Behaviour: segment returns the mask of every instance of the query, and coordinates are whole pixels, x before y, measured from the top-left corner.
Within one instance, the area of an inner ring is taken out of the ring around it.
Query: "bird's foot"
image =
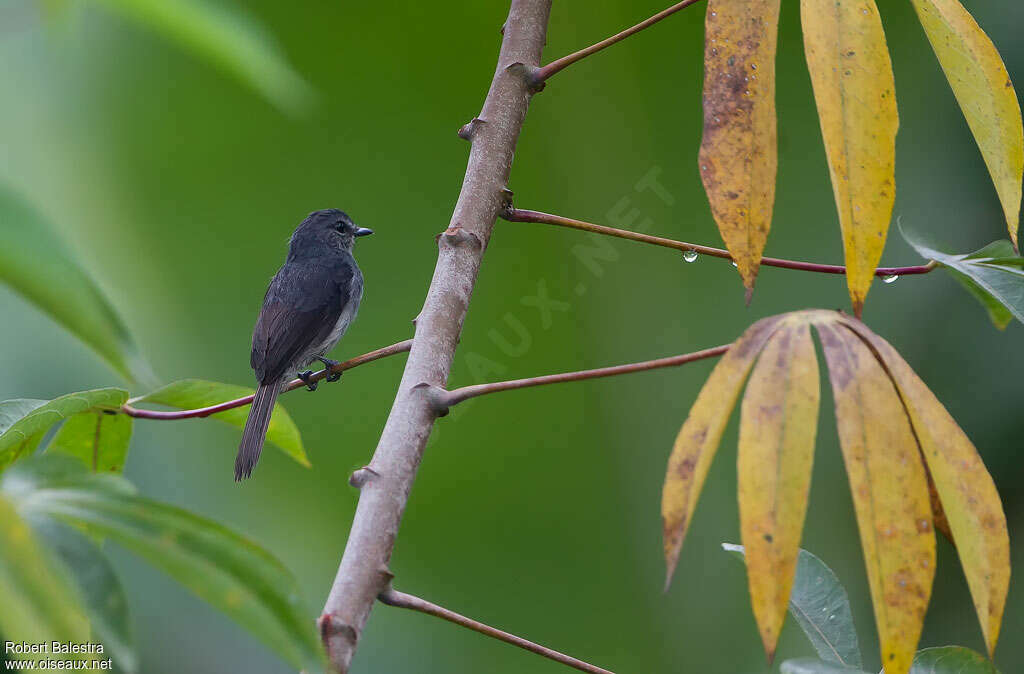
[[[317,357],[315,358],[324,364],[326,370],[330,371],[326,378],[326,382],[338,382],[341,378],[341,373],[331,371],[340,363],[337,361],[322,357]]]
[[[306,386],[309,391],[316,391],[318,385],[318,381],[311,381],[312,374],[314,374],[312,370],[308,370],[303,372],[298,373],[298,378],[304,382]]]

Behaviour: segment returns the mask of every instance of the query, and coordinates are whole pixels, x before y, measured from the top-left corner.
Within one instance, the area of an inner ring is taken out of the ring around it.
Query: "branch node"
[[[463,125],[457,132],[458,137],[464,140],[471,142],[482,125],[486,124],[487,121],[475,116],[471,121]]]
[[[349,476],[349,485],[357,489],[361,489],[367,482],[376,477],[380,477],[378,473],[368,466],[364,466],[356,470]]]
[[[345,623],[328,613],[323,613],[317,621],[318,630],[322,640],[326,645],[330,639],[337,637],[341,637],[347,641],[354,647],[357,640],[357,632],[352,626]]]
[[[499,209],[499,213],[503,219],[509,214],[514,211],[514,192],[507,187],[505,187],[500,191],[501,200],[501,204]]]
[[[443,232],[437,236],[438,245],[443,246],[457,247],[468,244],[477,249],[482,249],[482,242],[479,236],[463,228],[460,224],[457,223],[450,226]]]
[[[527,86],[528,92],[532,95],[540,92],[545,88],[546,84],[544,79],[541,74],[541,68],[534,66],[529,66],[520,62],[516,62],[506,67],[506,71],[521,78]]]
[[[413,390],[421,390],[432,410],[437,417],[446,417],[449,413],[450,403],[448,398],[449,392],[445,389],[425,382],[421,382],[413,386]]]

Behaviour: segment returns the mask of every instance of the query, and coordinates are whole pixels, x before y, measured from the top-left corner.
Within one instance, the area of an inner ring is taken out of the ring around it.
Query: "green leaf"
[[[171,383],[140,398],[135,402],[148,402],[181,409],[195,409],[214,405],[253,394],[254,390],[247,387],[195,379],[187,379]],[[278,446],[289,456],[305,467],[310,467],[298,428],[282,405],[277,403],[273,411],[267,434],[267,440]],[[244,406],[213,414],[210,418],[222,421],[238,428],[244,427],[249,411],[249,406]]]
[[[124,323],[94,281],[63,242],[52,226],[19,197],[0,187],[0,281],[7,284],[71,332],[101,356],[121,375],[134,381],[146,381],[152,377]]]
[[[973,253],[965,254],[946,254],[919,241],[901,227],[901,233],[906,241],[923,257],[937,261],[972,294],[982,302],[997,328],[1004,329],[1013,317],[1024,323],[1024,259],[1016,255],[1011,243],[1005,240],[997,241]]]
[[[183,510],[134,495],[123,489],[105,487],[126,481],[111,474],[98,475],[89,472],[79,462],[46,456],[22,463],[6,472],[0,482],[2,492],[20,495],[19,507],[27,517],[47,516],[104,536],[145,559],[249,630],[291,665],[309,672],[322,671],[324,659],[322,645],[314,627],[313,616],[308,614],[301,602],[296,581],[280,563],[257,545],[216,523]]]
[[[291,67],[272,37],[264,27],[242,12],[212,3],[193,0],[99,0],[109,10],[147,27],[231,75],[282,109],[294,113],[306,110],[314,95],[308,84]]]
[[[914,662],[909,674],[1000,674],[993,663],[980,654],[968,648],[957,646],[947,646],[924,649],[918,652],[915,656]]]
[[[811,658],[790,659],[782,663],[780,670],[781,674],[868,674],[861,669],[854,667],[848,667]]]
[[[104,388],[68,394],[39,405],[37,400],[13,400],[0,403],[0,423],[12,422],[5,426],[0,425],[0,470],[20,457],[31,453],[47,430],[57,423],[77,414],[85,412],[119,408],[127,399],[127,391],[115,388]]]
[[[47,518],[38,517],[29,521],[36,535],[56,555],[69,579],[78,589],[95,638],[99,640],[123,672],[130,674],[138,670],[138,661],[132,646],[133,642],[125,593],[108,559],[92,541],[74,529]]]
[[[789,602],[789,611],[811,642],[821,659],[828,663],[842,667],[862,667],[862,659],[848,596],[844,588],[830,568],[814,555],[801,548],[799,554],[794,583]],[[723,548],[740,559],[744,558],[744,546],[723,543]]]
[[[28,524],[22,519],[9,501],[0,495],[0,608],[0,630],[6,639],[16,642],[41,643],[55,640],[69,642],[86,642],[89,636],[88,626],[76,592],[66,581],[63,575],[55,570],[53,562],[36,540]],[[44,659],[46,654],[27,654],[15,656],[24,659]]]
[[[111,415],[98,410],[72,416],[61,426],[56,435],[47,447],[47,451],[65,454],[76,457],[94,471],[122,472],[131,439],[133,419],[125,414]]]

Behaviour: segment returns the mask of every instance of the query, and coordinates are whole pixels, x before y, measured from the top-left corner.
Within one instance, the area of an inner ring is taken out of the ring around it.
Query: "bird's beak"
[[[363,227],[358,227],[353,235],[356,237],[360,237],[370,235],[374,233],[372,229],[367,228]]]

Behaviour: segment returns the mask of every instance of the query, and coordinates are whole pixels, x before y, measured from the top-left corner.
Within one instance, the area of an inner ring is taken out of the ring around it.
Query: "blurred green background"
[[[86,1],[51,22],[29,0],[5,0],[0,10],[0,176],[62,228],[125,316],[162,381],[191,376],[250,385],[249,337],[267,281],[281,262],[291,230],[312,209],[340,206],[378,233],[357,246],[367,288],[359,320],[334,354],[342,359],[409,336],[436,261],[434,235],[447,225],[469,153],[454,131],[478,112],[494,68],[506,2],[246,2],[244,10],[267,27],[319,98],[307,114],[285,114],[251,89],[162,37]],[[410,501],[392,563],[397,587],[619,672],[768,672],[747,600],[744,570],[718,546],[738,539],[734,421],[714,465],[669,594],[661,593],[660,488],[671,442],[711,367],[703,363],[626,377],[502,394],[473,401],[438,423]],[[764,268],[749,310],[734,268],[716,259],[687,264],[671,252],[537,225],[499,222],[484,263],[452,375],[452,385],[607,365],[679,353],[731,341],[758,317],[805,307],[848,308],[844,279]],[[703,7],[697,6],[561,74],[532,103],[510,180],[518,205],[703,243],[720,242],[698,176]],[[145,494],[214,517],[265,545],[299,577],[314,618],[332,581],[357,500],[346,475],[371,457],[403,366],[397,357],[359,369],[314,395],[296,391],[283,400],[301,427],[314,468],[306,471],[271,447],[252,481],[238,485],[230,479],[238,431],[208,421],[138,422],[126,472]],[[1024,558],[1024,499],[1019,488],[1021,325],[999,334],[978,304],[944,274],[874,284],[864,319],[903,353],[975,442],[1000,486],[1017,560]],[[999,205],[981,158],[908,1],[881,6],[893,57],[901,116],[896,213],[908,228],[967,252],[1006,235]],[[765,254],[825,262],[841,262],[842,248],[801,42],[798,2],[783,2],[778,69],[780,168],[774,227]],[[143,672],[284,672],[287,668],[245,632],[158,573],[118,551],[115,559],[130,596]],[[422,615],[377,606],[359,649],[355,672],[561,672],[560,666]],[[119,381],[91,352],[17,296],[0,289],[5,328],[0,335],[0,397],[44,398]],[[804,545],[830,564],[849,589],[869,669],[878,665],[874,628],[853,514],[826,391]],[[549,61],[661,10],[664,2],[555,1],[546,53]],[[921,646],[957,643],[984,649],[954,550],[942,539],[935,590]],[[1024,5],[993,0],[971,0],[967,5],[998,46],[1019,89],[1024,85]],[[1005,673],[1024,670],[1024,588],[1012,584],[997,661]],[[788,623],[777,659],[811,654],[803,635]],[[883,265],[918,264],[920,259],[892,232]],[[531,304],[541,292],[561,303],[546,316]],[[636,186],[646,176],[664,186],[665,194]]]

